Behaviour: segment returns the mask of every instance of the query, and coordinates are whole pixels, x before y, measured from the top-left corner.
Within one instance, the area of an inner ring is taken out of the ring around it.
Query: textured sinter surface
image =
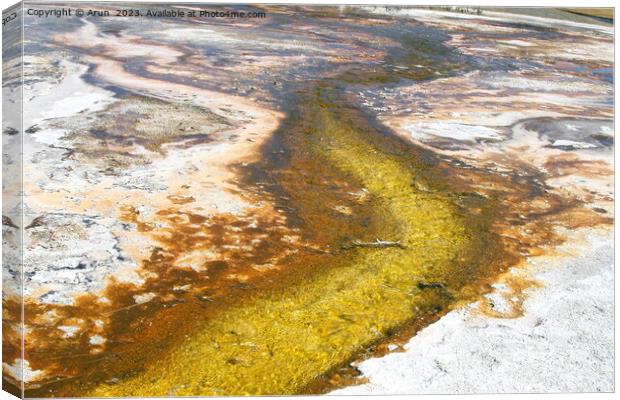
[[[473,304],[481,314],[514,318],[524,314],[525,289],[538,284],[528,277],[515,277],[505,284],[505,302],[500,310],[492,285],[506,273],[572,239],[559,229],[610,229],[613,210],[612,29],[604,23],[553,9],[554,19],[486,11],[472,15],[433,10],[329,7],[265,7],[266,19],[90,18],[26,19],[24,70],[24,221],[3,214],[4,252],[20,249],[14,238],[24,233],[25,352],[22,361],[16,341],[5,341],[4,379],[17,385],[23,364],[26,393],[32,396],[221,395],[319,393],[369,379],[352,367],[364,359],[382,355],[463,304]],[[5,323],[19,322],[19,292],[4,290]],[[5,127],[3,137],[5,153],[20,136]],[[9,257],[3,273],[16,274]],[[3,168],[15,162],[11,155],[3,157]],[[3,90],[16,86],[10,79]]]

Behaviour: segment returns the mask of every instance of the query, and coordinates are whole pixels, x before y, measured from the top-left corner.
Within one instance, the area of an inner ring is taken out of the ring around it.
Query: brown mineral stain
[[[170,195],[168,196],[167,196],[170,201],[175,204],[185,204],[190,203],[195,201],[194,197],[185,195]]]
[[[544,165],[544,167],[552,177],[557,177],[573,175],[577,175],[587,177],[599,177],[612,176],[613,172],[605,161],[593,160],[585,160],[577,155],[566,153],[549,157],[549,159]]]

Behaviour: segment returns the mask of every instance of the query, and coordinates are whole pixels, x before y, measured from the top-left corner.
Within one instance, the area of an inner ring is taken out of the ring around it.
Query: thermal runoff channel
[[[216,396],[239,395],[613,391],[613,17],[587,10],[314,6],[241,6],[81,3],[79,8],[40,3],[24,11],[23,59],[7,49],[3,68],[5,102],[23,92],[23,128],[18,120],[3,120],[4,169],[23,167],[23,183],[4,181],[3,239],[4,269],[4,383],[17,394],[22,384],[28,397]],[[20,251],[23,255],[24,348],[21,352]]]

